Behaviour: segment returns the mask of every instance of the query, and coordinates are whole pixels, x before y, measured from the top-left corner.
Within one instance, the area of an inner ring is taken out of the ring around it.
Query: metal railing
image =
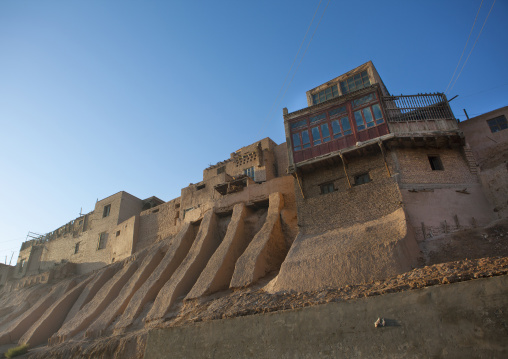
[[[385,110],[388,122],[396,122],[419,121],[443,119],[454,119],[454,117],[445,95],[442,93],[434,93],[432,94],[402,95],[398,96],[384,96],[383,101],[385,106]]]

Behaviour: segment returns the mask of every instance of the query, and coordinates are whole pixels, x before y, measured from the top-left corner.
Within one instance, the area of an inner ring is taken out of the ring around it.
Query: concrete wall
[[[506,358],[508,354],[508,276],[501,276],[427,288],[293,310],[199,323],[192,325],[150,331],[148,337],[144,358],[157,359],[170,357],[183,358],[412,358]],[[384,318],[387,326],[375,328],[374,323],[379,318]]]

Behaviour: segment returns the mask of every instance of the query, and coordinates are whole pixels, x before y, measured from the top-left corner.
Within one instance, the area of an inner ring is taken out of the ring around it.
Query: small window
[[[97,250],[100,250],[106,248],[108,234],[105,232],[102,233],[100,233],[99,236],[97,248]]]
[[[205,188],[206,185],[205,184],[201,184],[196,186],[196,190],[200,190]]]
[[[244,170],[244,174],[253,179],[254,179],[255,174],[254,167],[249,167],[251,168],[248,168]]]
[[[504,130],[508,128],[508,123],[506,117],[503,115],[487,121],[488,124],[492,133],[495,133]]]
[[[225,166],[220,166],[222,167],[217,168],[217,175],[225,172]]]
[[[20,263],[19,272],[20,273],[22,272],[24,267],[26,263],[26,260],[25,259],[21,259]]]
[[[444,168],[441,160],[439,156],[428,156],[429,162],[432,170],[444,170]]]
[[[74,254],[77,254],[79,251],[80,242],[77,242],[75,245],[75,249]]]
[[[180,203],[175,203],[175,207],[173,208],[177,209],[180,208]]]
[[[120,236],[121,231],[120,230],[116,232],[116,237]]]
[[[111,205],[109,204],[105,206],[103,212],[103,218],[108,217],[110,213]]]
[[[328,182],[330,183],[320,184],[321,194],[325,194],[330,193],[335,191],[334,183],[332,182]]]
[[[78,223],[78,225],[82,225],[83,224],[83,220],[80,220]]]
[[[368,173],[362,173],[364,174],[357,175],[354,177],[354,181],[355,185],[361,185],[367,183],[371,181],[370,177]]]

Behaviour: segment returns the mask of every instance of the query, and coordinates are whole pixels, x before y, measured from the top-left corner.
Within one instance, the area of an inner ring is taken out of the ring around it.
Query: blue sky
[[[142,199],[154,195],[166,201],[179,196],[181,188],[201,180],[203,168],[227,158],[236,149],[268,136],[278,143],[284,142],[282,108],[287,106],[290,112],[306,107],[305,92],[371,59],[392,94],[409,94],[445,91],[459,60],[482,0],[416,1],[331,1],[322,15],[328,0],[282,1],[4,1],[0,5],[0,257],[2,262],[14,252],[14,259],[28,231],[47,233],[77,217],[81,209],[86,212],[93,210],[96,200],[124,190]],[[450,103],[456,116],[464,121],[463,107],[472,116],[508,105],[508,1],[498,0],[495,5],[461,74],[447,97],[460,96]],[[484,0],[460,66],[460,70],[493,4],[493,0]],[[289,79],[293,79],[282,100],[275,101],[319,3],[316,16]]]

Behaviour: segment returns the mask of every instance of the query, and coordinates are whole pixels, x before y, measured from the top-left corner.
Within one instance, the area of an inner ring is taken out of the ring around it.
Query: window
[[[365,173],[357,175],[354,177],[355,185],[361,185],[367,183],[371,181],[370,177],[368,173]]]
[[[324,90],[320,91],[320,92],[313,95],[312,96],[313,104],[315,105],[337,96],[338,96],[338,89],[337,85],[332,85],[334,86],[329,87]]]
[[[19,272],[20,273],[22,272],[24,267],[26,263],[26,259],[21,259],[20,263]]]
[[[110,213],[111,207],[111,205],[109,204],[105,206],[103,212],[103,218],[108,217]]]
[[[492,133],[495,133],[508,128],[508,123],[506,117],[503,115],[487,121],[488,124]]]
[[[225,166],[220,166],[222,167],[217,168],[217,175],[225,172]]]
[[[367,71],[363,71],[363,72],[354,75],[350,77],[345,80],[340,82],[340,86],[341,88],[342,94],[346,94],[350,92],[354,91],[370,86],[370,82],[369,77]]]
[[[251,168],[244,169],[244,174],[253,179],[254,179],[255,172],[254,171],[254,167],[249,167]]]
[[[305,130],[300,133],[294,133],[293,136],[293,147],[295,151],[311,147],[310,141],[309,130]]]
[[[78,225],[82,225],[83,224],[83,220],[80,220],[78,223]]]
[[[108,234],[105,232],[101,233],[100,232],[99,236],[97,248],[97,250],[100,250],[106,248]]]
[[[370,107],[368,107],[361,110],[355,111],[354,114],[357,127],[358,131],[360,131],[374,126],[375,124],[374,120]]]
[[[443,165],[439,156],[431,156],[429,155],[428,157],[430,165],[432,170],[444,170],[444,169]]]
[[[77,254],[79,251],[80,242],[77,242],[75,245],[75,249],[74,254]]]
[[[116,232],[116,237],[120,236],[121,231],[120,230]]]
[[[333,182],[328,182],[330,183],[320,184],[321,194],[325,194],[330,193],[335,191],[334,184]]]
[[[196,186],[196,190],[200,190],[205,188],[206,185],[205,184],[201,184]]]

